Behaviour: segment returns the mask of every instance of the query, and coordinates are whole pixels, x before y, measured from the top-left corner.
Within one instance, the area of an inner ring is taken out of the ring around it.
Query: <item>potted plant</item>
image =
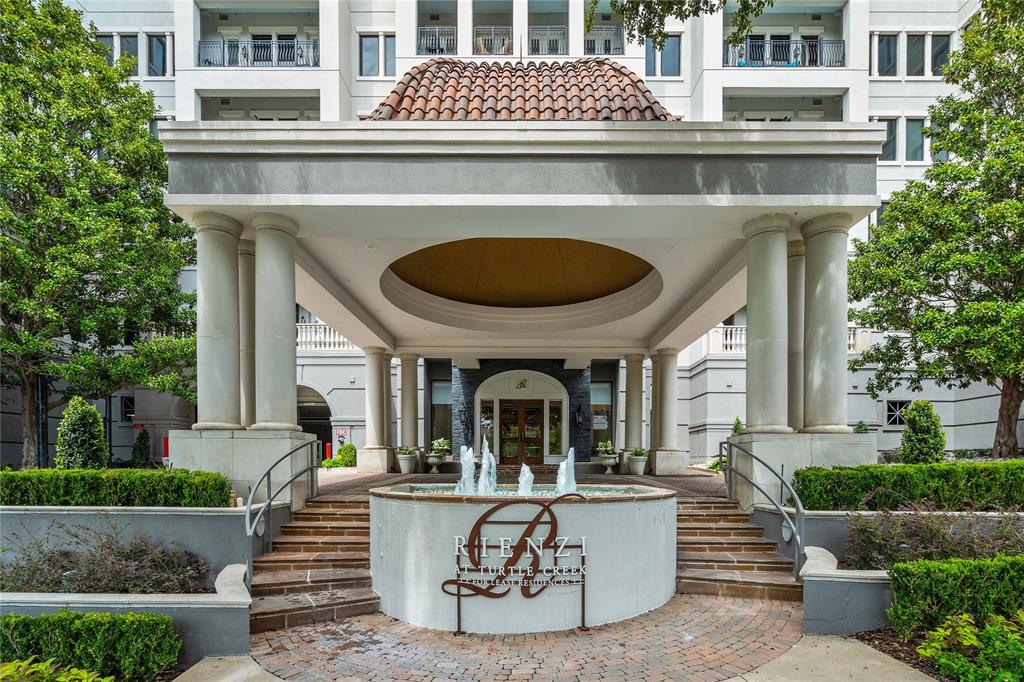
[[[630,475],[642,475],[644,474],[647,462],[647,452],[641,448],[635,448],[629,452],[628,461]]]
[[[451,450],[451,443],[449,439],[442,437],[432,441],[431,446],[431,451],[427,454],[426,461],[432,467],[430,473],[439,473],[437,467],[447,457]]]
[[[612,467],[618,463],[618,456],[611,441],[608,440],[598,443],[595,449],[599,462],[606,467],[605,474],[612,474]]]
[[[415,472],[419,453],[417,449],[413,448],[400,449],[397,456],[400,472],[404,474],[409,474]]]

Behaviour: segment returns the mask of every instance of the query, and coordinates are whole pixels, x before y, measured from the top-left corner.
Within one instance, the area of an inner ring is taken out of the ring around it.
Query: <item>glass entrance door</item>
[[[544,400],[499,400],[499,450],[502,464],[524,464],[533,465],[543,463],[544,445]]]

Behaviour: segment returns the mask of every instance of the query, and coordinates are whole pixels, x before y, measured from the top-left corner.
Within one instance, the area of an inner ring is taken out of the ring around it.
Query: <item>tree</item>
[[[646,38],[651,40],[658,49],[663,49],[666,35],[665,28],[666,20],[674,17],[682,21],[698,16],[717,13],[725,8],[728,0],[610,0],[611,9],[621,17],[626,36],[630,42],[639,42]],[[739,0],[730,20],[735,30],[727,40],[738,44],[752,31],[752,21],[773,4],[775,0]],[[585,14],[585,24],[588,31],[592,25],[599,6],[599,0],[589,0]]]
[[[906,425],[901,435],[900,462],[909,464],[941,462],[944,456],[946,437],[940,420],[931,402],[924,400],[914,400],[900,411]]]
[[[132,460],[132,467],[137,468],[149,468],[152,462],[151,457],[151,439],[148,431],[144,428],[138,432],[133,445]]]
[[[70,400],[62,416],[58,429],[55,461],[58,468],[71,469],[98,469],[107,467],[110,455],[104,436],[102,418],[94,406],[85,401],[81,396],[74,396]]]
[[[945,80],[960,91],[940,99],[929,109],[931,122],[925,132],[939,158],[925,173],[923,181],[912,181],[893,195],[882,220],[866,241],[855,241],[856,256],[849,266],[850,300],[864,305],[850,311],[856,323],[888,333],[850,364],[854,370],[877,363],[876,375],[866,383],[872,396],[904,384],[917,391],[928,378],[945,387],[963,387],[980,380],[1001,389],[993,454],[1008,457],[1017,452],[1016,428],[1024,395],[1024,88],[1024,11],[1020,2],[982,0],[982,11],[965,32],[962,48],[951,55],[943,73]]]
[[[0,217],[0,253],[4,267],[0,287],[0,366],[5,384],[20,387],[23,405],[23,467],[33,466],[36,455],[36,391],[40,375],[46,386],[64,378],[71,385],[49,407],[56,407],[73,393],[101,398],[122,387],[139,384],[191,398],[191,369],[194,365],[194,297],[182,292],[177,281],[181,269],[195,260],[194,238],[189,227],[174,217],[162,203],[167,170],[162,144],[149,133],[149,122],[157,114],[152,96],[130,80],[131,57],[110,65],[106,48],[96,39],[95,27],[84,28],[80,14],[53,0],[0,0]]]

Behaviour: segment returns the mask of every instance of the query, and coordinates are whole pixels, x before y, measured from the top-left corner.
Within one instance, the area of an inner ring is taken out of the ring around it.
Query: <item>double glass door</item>
[[[506,400],[499,400],[499,450],[502,464],[521,464],[534,465],[543,463],[544,447],[544,400]]]

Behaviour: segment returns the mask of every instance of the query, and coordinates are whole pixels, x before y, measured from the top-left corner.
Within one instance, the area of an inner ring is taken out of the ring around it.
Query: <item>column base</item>
[[[222,431],[227,431],[244,430],[245,427],[237,423],[215,422],[197,422],[191,426],[191,430],[198,431],[211,431],[215,430]]]
[[[390,449],[383,446],[365,446],[357,451],[357,456],[356,471],[359,473],[388,473],[390,461]]]
[[[828,433],[845,434],[853,433],[853,428],[843,424],[838,424],[836,425],[823,425],[808,427],[804,427],[800,429],[800,433],[817,434],[824,434]]]
[[[292,424],[284,422],[271,422],[261,421],[253,424],[248,427],[249,430],[258,431],[288,431],[301,432],[301,427],[296,424]]]
[[[793,429],[791,427],[784,425],[762,425],[758,426],[745,427],[742,434],[780,434],[793,433]]]
[[[689,453],[681,450],[657,449],[650,454],[652,459],[650,468],[651,472],[654,476],[676,476],[685,474],[689,463]]]

